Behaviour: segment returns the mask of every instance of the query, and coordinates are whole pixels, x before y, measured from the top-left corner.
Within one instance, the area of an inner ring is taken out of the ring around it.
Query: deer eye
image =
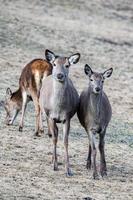
[[[90,79],[90,81],[93,81],[93,79]]]
[[[64,66],[67,68],[70,66],[68,65]]]
[[[53,66],[56,66],[55,62],[54,64],[53,62]]]

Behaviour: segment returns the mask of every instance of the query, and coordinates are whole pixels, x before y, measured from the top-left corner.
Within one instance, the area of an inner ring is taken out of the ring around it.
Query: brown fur
[[[13,92],[11,97],[10,100],[14,102],[16,102],[16,104],[20,109],[21,111],[22,105],[22,97],[21,90],[20,87],[17,91]]]
[[[22,131],[23,125],[23,120],[26,107],[26,103],[28,94],[32,97],[35,108],[36,118],[36,131],[35,129],[36,135],[39,135],[39,128],[40,130],[39,123],[40,125],[39,116],[40,111],[39,102],[39,95],[42,82],[42,79],[52,73],[52,65],[48,62],[46,60],[40,59],[36,59],[27,64],[26,66],[23,70],[21,75],[20,77],[19,84],[21,89],[23,102],[22,107],[22,113],[21,120],[19,128],[20,131]]]
[[[26,107],[27,103],[32,100],[34,101],[35,108],[36,107],[38,107],[38,101],[41,84],[43,77],[50,75],[52,72],[52,65],[45,60],[43,59],[34,59],[23,68],[19,81],[19,89],[16,91],[12,93],[9,87],[10,92],[9,93],[11,94],[7,94],[6,97],[5,101],[3,103],[7,113],[7,117],[6,123],[9,124],[13,124],[14,121],[17,116],[18,112],[22,109],[22,115],[19,130],[21,131],[23,127],[23,122],[24,114]],[[39,88],[37,88],[35,77],[37,72],[38,74]],[[23,92],[27,93],[26,94],[26,102],[23,102]],[[36,101],[33,100],[36,99]],[[15,115],[14,113],[15,111]]]
[[[37,71],[38,73],[39,71],[40,81],[43,78],[44,74],[47,76],[51,74],[52,72],[52,68],[51,64],[46,61],[47,60],[39,59],[35,59],[33,60],[25,66],[21,74],[19,82],[21,88],[22,87],[27,88],[31,87],[35,89],[36,89],[36,85],[34,77]]]

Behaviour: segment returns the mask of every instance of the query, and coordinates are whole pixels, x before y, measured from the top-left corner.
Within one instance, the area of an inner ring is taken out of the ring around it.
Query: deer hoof
[[[23,130],[22,126],[19,126],[19,132],[22,132]]]
[[[66,177],[72,177],[73,175],[73,174],[70,170],[66,172]]]
[[[58,171],[59,169],[58,170],[58,165],[56,164],[54,164],[54,171]]]
[[[99,177],[97,173],[95,171],[93,174],[93,179],[95,180],[99,180]]]
[[[107,176],[107,171],[106,170],[102,170],[100,173],[102,177]]]
[[[38,132],[35,132],[35,136],[40,137],[42,136],[40,135],[42,135],[40,131],[36,131]]]
[[[89,171],[91,168],[91,162],[87,162],[86,167]]]
[[[50,139],[52,136],[52,134],[48,132],[48,135]]]

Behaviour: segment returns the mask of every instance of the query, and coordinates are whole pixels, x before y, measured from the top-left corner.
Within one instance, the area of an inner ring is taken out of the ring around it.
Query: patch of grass
[[[107,129],[107,130],[106,134],[105,139],[107,143],[122,143],[127,145],[132,148],[133,148],[133,124],[131,123],[124,122],[119,119],[112,119],[112,120]],[[87,138],[88,140],[88,138],[87,134],[81,126],[79,126],[81,127],[74,131],[71,130],[71,134],[70,135],[74,138],[72,139],[76,139],[76,137],[79,141],[79,137],[83,138]],[[98,139],[98,134],[97,137]]]
[[[133,124],[131,123],[127,123],[120,120],[113,119],[109,126],[107,131],[106,138],[107,142],[112,143],[110,142],[117,143],[124,143],[133,148]]]

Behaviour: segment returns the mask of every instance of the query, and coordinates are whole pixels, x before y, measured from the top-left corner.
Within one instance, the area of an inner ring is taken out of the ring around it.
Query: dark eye
[[[70,66],[68,65],[64,66],[67,68]]]
[[[90,79],[90,81],[93,81],[93,79]]]
[[[53,66],[56,66],[55,62],[54,64],[53,62]]]
[[[104,81],[105,80],[102,80],[102,84]]]

